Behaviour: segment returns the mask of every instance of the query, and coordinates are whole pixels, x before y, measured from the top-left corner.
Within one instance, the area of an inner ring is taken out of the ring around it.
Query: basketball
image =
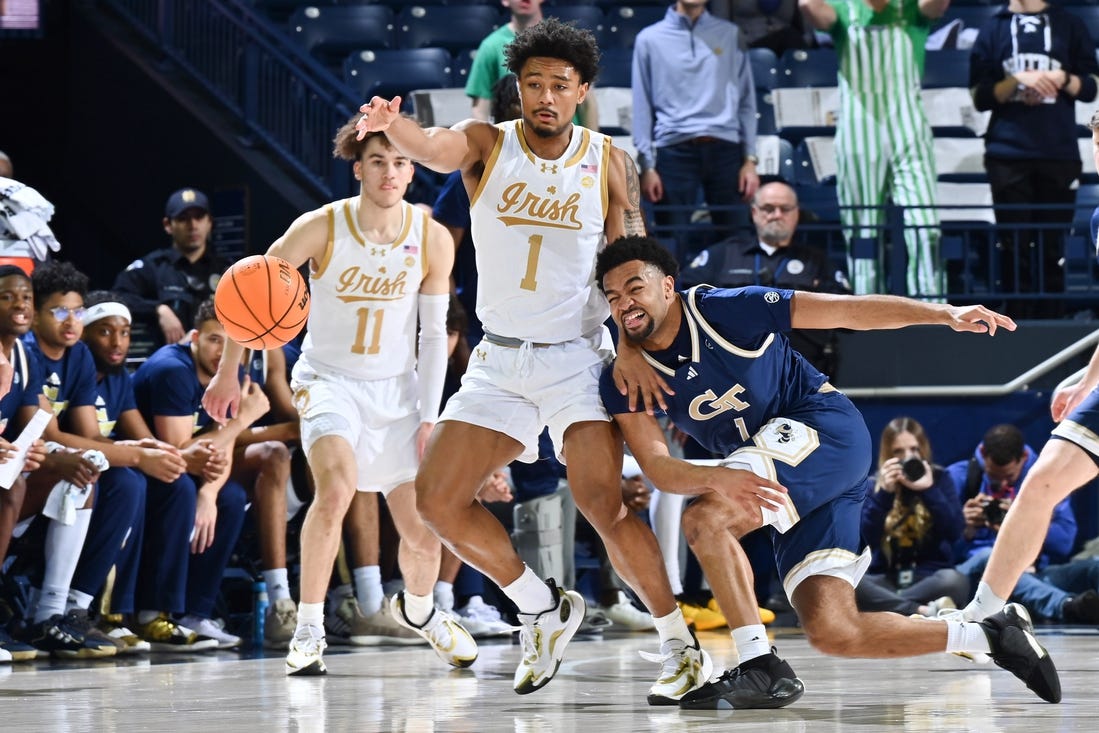
[[[254,255],[239,260],[226,271],[217,285],[214,297],[215,312],[228,337],[247,348],[264,350],[280,347],[294,338],[306,323],[310,308],[310,297],[303,276],[284,259],[268,255]]]

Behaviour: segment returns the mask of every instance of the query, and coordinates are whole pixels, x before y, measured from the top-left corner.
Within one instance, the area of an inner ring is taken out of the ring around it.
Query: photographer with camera
[[[1037,459],[1037,452],[1027,444],[1021,431],[1012,424],[1000,424],[989,429],[972,457],[948,466],[947,471],[961,489],[960,497],[965,524],[958,550],[963,560],[956,568],[976,587],[987,563],[1004,517],[1025,477]],[[1099,595],[1095,592],[1099,569],[1086,561],[1066,563],[1076,537],[1077,525],[1070,501],[1067,497],[1056,506],[1041,552],[1017,583],[1011,597],[1026,606],[1034,615],[1068,623],[1099,623]]]
[[[958,502],[955,484],[943,468],[933,464],[931,447],[924,428],[913,418],[899,417],[892,420],[882,432],[878,457],[878,472],[874,488],[863,505],[862,532],[872,551],[871,567],[856,588],[857,605],[861,611],[890,611],[907,615],[916,614],[935,616],[940,608],[953,608],[968,601],[969,580],[953,568],[952,546],[961,536],[964,523]]]

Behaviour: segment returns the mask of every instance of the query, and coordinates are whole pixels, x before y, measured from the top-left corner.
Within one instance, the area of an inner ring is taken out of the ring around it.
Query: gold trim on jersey
[[[356,219],[356,215],[351,210],[351,199],[344,199],[344,211],[347,227],[350,233],[359,244],[365,246],[367,242],[364,236],[360,233]]]
[[[605,223],[609,213],[609,173],[612,142],[610,137],[604,135],[602,154],[602,168],[600,172],[600,186],[603,217]]]
[[[581,130],[581,140],[577,151],[569,158],[565,161],[564,166],[566,168],[576,165],[584,156],[590,146],[590,133],[587,128],[574,126],[574,130],[578,129]]]
[[[394,249],[402,243],[407,238],[412,226],[412,220],[413,206],[402,200],[402,227],[400,232],[391,244],[390,249]]]
[[[506,134],[504,130],[498,127],[498,135],[492,151],[488,159],[485,163],[480,179],[471,199],[471,207],[477,202],[488,180],[502,149]]]
[[[755,350],[742,349],[727,341],[716,332],[701,315],[695,303],[695,296],[697,289],[702,286],[694,286],[687,291],[687,305],[691,313],[697,320],[702,329],[719,345],[725,350],[742,357],[751,358],[757,358],[762,355],[773,342],[775,337],[775,333],[770,333],[759,348]],[[693,334],[696,339],[697,334]]]
[[[536,157],[527,142],[523,129],[523,120],[517,120],[514,128],[518,143],[528,159],[533,164],[537,163]]]
[[[334,249],[335,229],[335,211],[333,202],[324,206],[327,217],[327,229],[328,231],[325,249],[319,261],[314,262],[315,268],[310,275],[311,279],[318,279],[323,275],[332,257]]]
[[[697,334],[697,326],[691,317],[684,318],[690,332],[690,337],[692,348],[691,363],[700,363],[699,341]],[[665,366],[651,357],[646,351],[642,350],[642,356],[651,366],[666,375],[671,376],[675,376],[675,369]]]

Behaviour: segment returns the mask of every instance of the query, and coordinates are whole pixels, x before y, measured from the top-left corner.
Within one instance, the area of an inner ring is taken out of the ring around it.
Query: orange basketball
[[[254,255],[239,260],[226,271],[217,285],[214,297],[215,312],[228,337],[246,347],[254,349],[271,349],[279,347],[293,339],[306,323],[310,308],[310,296],[302,275],[282,258],[266,255]]]

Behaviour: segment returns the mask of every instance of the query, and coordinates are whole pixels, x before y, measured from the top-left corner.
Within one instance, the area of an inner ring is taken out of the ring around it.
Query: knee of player
[[[860,656],[858,647],[860,639],[857,623],[850,617],[824,613],[803,617],[799,615],[799,621],[810,645],[819,652],[832,656],[847,657]]]
[[[727,531],[743,522],[728,505],[722,502],[714,501],[709,495],[703,495],[686,506],[683,512],[681,526],[688,543],[693,546],[699,543],[707,543],[717,534]]]
[[[262,467],[264,471],[279,471],[289,473],[291,451],[286,444],[280,441],[265,441],[258,444],[258,449]]]

